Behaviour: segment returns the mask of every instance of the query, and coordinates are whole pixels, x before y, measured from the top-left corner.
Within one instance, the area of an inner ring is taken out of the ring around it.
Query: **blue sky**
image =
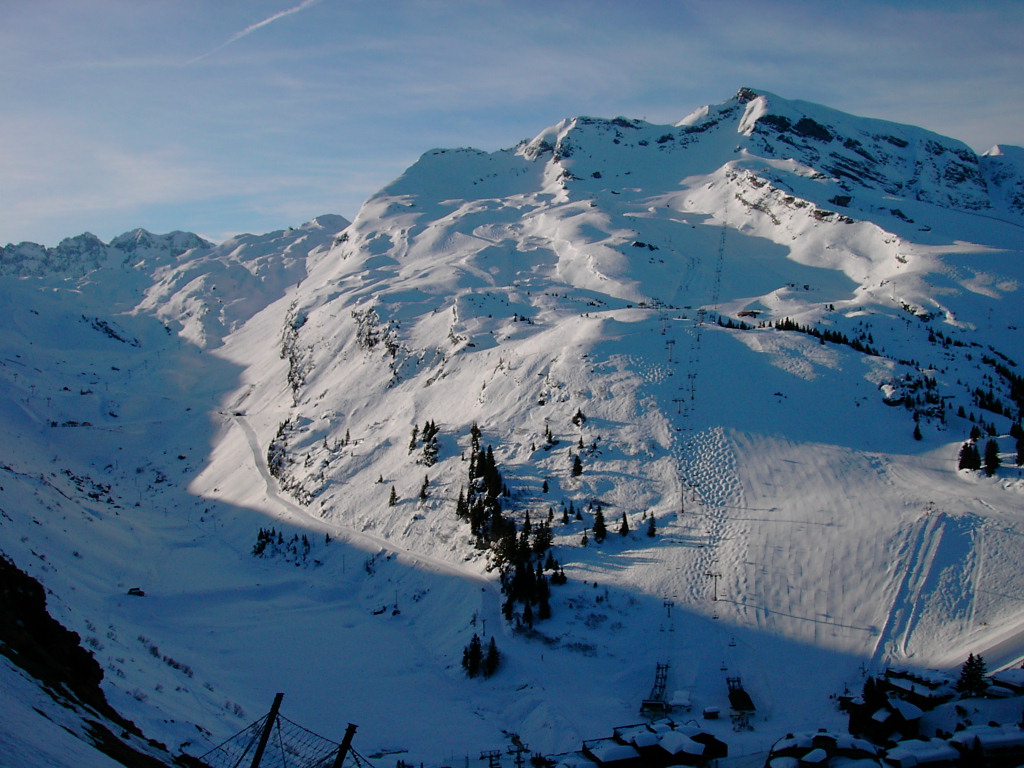
[[[34,241],[53,246],[64,237],[90,230],[105,240],[138,226],[160,233],[183,228],[217,240],[238,232],[268,232],[330,212],[353,218],[360,203],[431,148],[469,146],[492,150],[511,146],[569,115],[626,116],[671,124],[703,104],[723,102],[745,85],[859,114],[918,125],[964,141],[980,152],[996,143],[1024,145],[1024,2],[709,0],[465,0],[0,0],[0,243]]]

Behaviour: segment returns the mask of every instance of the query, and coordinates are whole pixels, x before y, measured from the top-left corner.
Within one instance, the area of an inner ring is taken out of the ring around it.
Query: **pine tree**
[[[981,468],[981,460],[980,455],[974,442],[970,441],[963,444],[959,456],[958,465],[958,469],[977,470]]]
[[[553,534],[549,525],[545,523],[538,525],[535,533],[532,548],[535,553],[541,555],[550,550],[553,543]]]
[[[537,619],[542,621],[551,618],[551,608],[548,593],[544,592],[539,598],[537,615]],[[544,583],[546,587],[546,579]]]
[[[580,476],[583,471],[583,466],[578,454],[573,457],[572,470],[572,476]]]
[[[652,514],[648,519],[648,524],[646,534],[649,537],[654,538],[656,535],[656,529],[655,518]]]
[[[398,502],[396,490],[394,486],[391,486],[390,494],[388,502],[388,506],[391,507],[395,506]]]
[[[607,534],[606,526],[602,510],[601,510],[599,506],[595,514],[593,530],[595,542],[602,543]]]
[[[873,713],[886,703],[886,696],[884,691],[879,685],[875,677],[869,676],[865,681],[862,693],[862,698],[869,715]]]
[[[421,501],[425,501],[428,496],[427,491],[429,484],[429,478],[425,475],[424,480],[419,493],[419,497]]]
[[[474,633],[470,643],[465,647],[462,660],[462,665],[468,677],[474,678],[480,673],[481,669],[482,654],[481,643],[478,635]]]
[[[968,696],[977,696],[982,694],[989,685],[985,679],[986,665],[982,656],[970,653],[962,667],[960,676],[956,686],[957,690]]]
[[[923,438],[920,428],[919,424],[915,424],[913,435],[914,439],[918,441],[922,440]]]
[[[629,534],[630,530],[627,517],[625,513],[623,513],[622,520],[621,524],[619,528],[619,533],[621,536],[625,536]]]
[[[986,475],[990,477],[994,475],[1001,463],[999,456],[999,449],[998,442],[994,439],[990,439],[986,442],[984,454],[984,468]]]
[[[422,458],[421,460],[423,464],[429,467],[434,465],[437,461],[439,451],[437,437],[439,431],[435,423],[432,420],[425,423],[421,433],[421,438],[423,443]]]
[[[496,671],[500,663],[500,652],[498,651],[493,635],[490,639],[487,650],[482,663],[482,673],[485,678],[490,678]]]

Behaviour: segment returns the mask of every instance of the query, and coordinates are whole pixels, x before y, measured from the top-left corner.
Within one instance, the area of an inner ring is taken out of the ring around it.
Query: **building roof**
[[[675,755],[682,754],[699,755],[703,755],[705,750],[705,745],[694,740],[688,736],[678,731],[671,731],[663,736],[659,743],[660,747],[670,754]]]
[[[612,763],[627,760],[632,760],[640,757],[640,753],[632,746],[618,743],[612,739],[601,739],[586,743],[586,750],[592,755],[594,759],[602,763]]]
[[[1004,750],[1008,748],[1018,748],[1024,751],[1024,731],[1017,725],[1007,726],[971,726],[951,736],[950,742],[961,745],[964,749],[973,747],[976,738],[985,751],[996,750]]]
[[[933,739],[929,740],[910,740],[901,742],[886,752],[886,761],[899,766],[914,766],[930,762],[938,762],[944,760],[959,760],[959,752],[947,741],[940,739]]]
[[[1017,689],[1024,689],[1024,668],[1013,668],[994,673],[991,677],[998,683]]]
[[[924,713],[920,708],[913,704],[897,697],[889,698],[889,704],[904,720],[909,721],[918,719],[922,717]]]

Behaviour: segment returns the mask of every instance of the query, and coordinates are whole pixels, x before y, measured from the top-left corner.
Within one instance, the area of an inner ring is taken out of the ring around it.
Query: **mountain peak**
[[[744,104],[751,101],[759,96],[758,92],[748,87],[741,87],[737,93],[733,98],[739,103]]]

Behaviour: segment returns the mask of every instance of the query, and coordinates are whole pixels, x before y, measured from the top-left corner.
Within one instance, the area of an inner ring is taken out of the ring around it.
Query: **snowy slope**
[[[725,677],[740,675],[759,707],[753,734],[718,726],[735,753],[763,751],[781,733],[842,722],[827,699],[888,662],[953,668],[971,651],[986,653],[991,668],[1023,657],[1021,485],[1010,426],[1019,416],[1011,391],[1024,349],[1016,318],[1022,282],[1021,149],[1006,146],[979,158],[961,143],[929,132],[744,89],[726,103],[699,110],[674,126],[580,117],[563,121],[510,151],[432,150],[364,205],[353,223],[326,216],[297,229],[155,258],[149,271],[64,272],[63,281],[6,279],[2,371],[12,396],[2,415],[13,449],[2,458],[3,550],[59,596],[59,615],[86,637],[107,669],[109,696],[148,733],[197,755],[263,712],[275,691],[286,691],[289,716],[335,739],[354,721],[362,754],[440,765],[506,744],[512,730],[539,752],[565,751],[635,719],[657,663],[671,663],[670,687],[689,690],[695,706],[727,706]],[[509,489],[501,504],[513,520],[554,518],[555,553],[570,581],[553,591],[552,614],[530,637],[502,619],[496,571],[454,509],[466,481],[471,426],[477,423]],[[975,423],[994,430],[1005,465],[991,477],[957,468],[957,453]],[[506,663],[489,681],[465,680],[459,658],[473,632],[496,636]],[[429,463],[411,434],[430,420],[439,427],[437,463]],[[260,527],[283,533],[267,558],[250,554]],[[17,273],[25,276],[50,259],[22,244]],[[612,533],[597,545],[591,528],[599,504]]]

